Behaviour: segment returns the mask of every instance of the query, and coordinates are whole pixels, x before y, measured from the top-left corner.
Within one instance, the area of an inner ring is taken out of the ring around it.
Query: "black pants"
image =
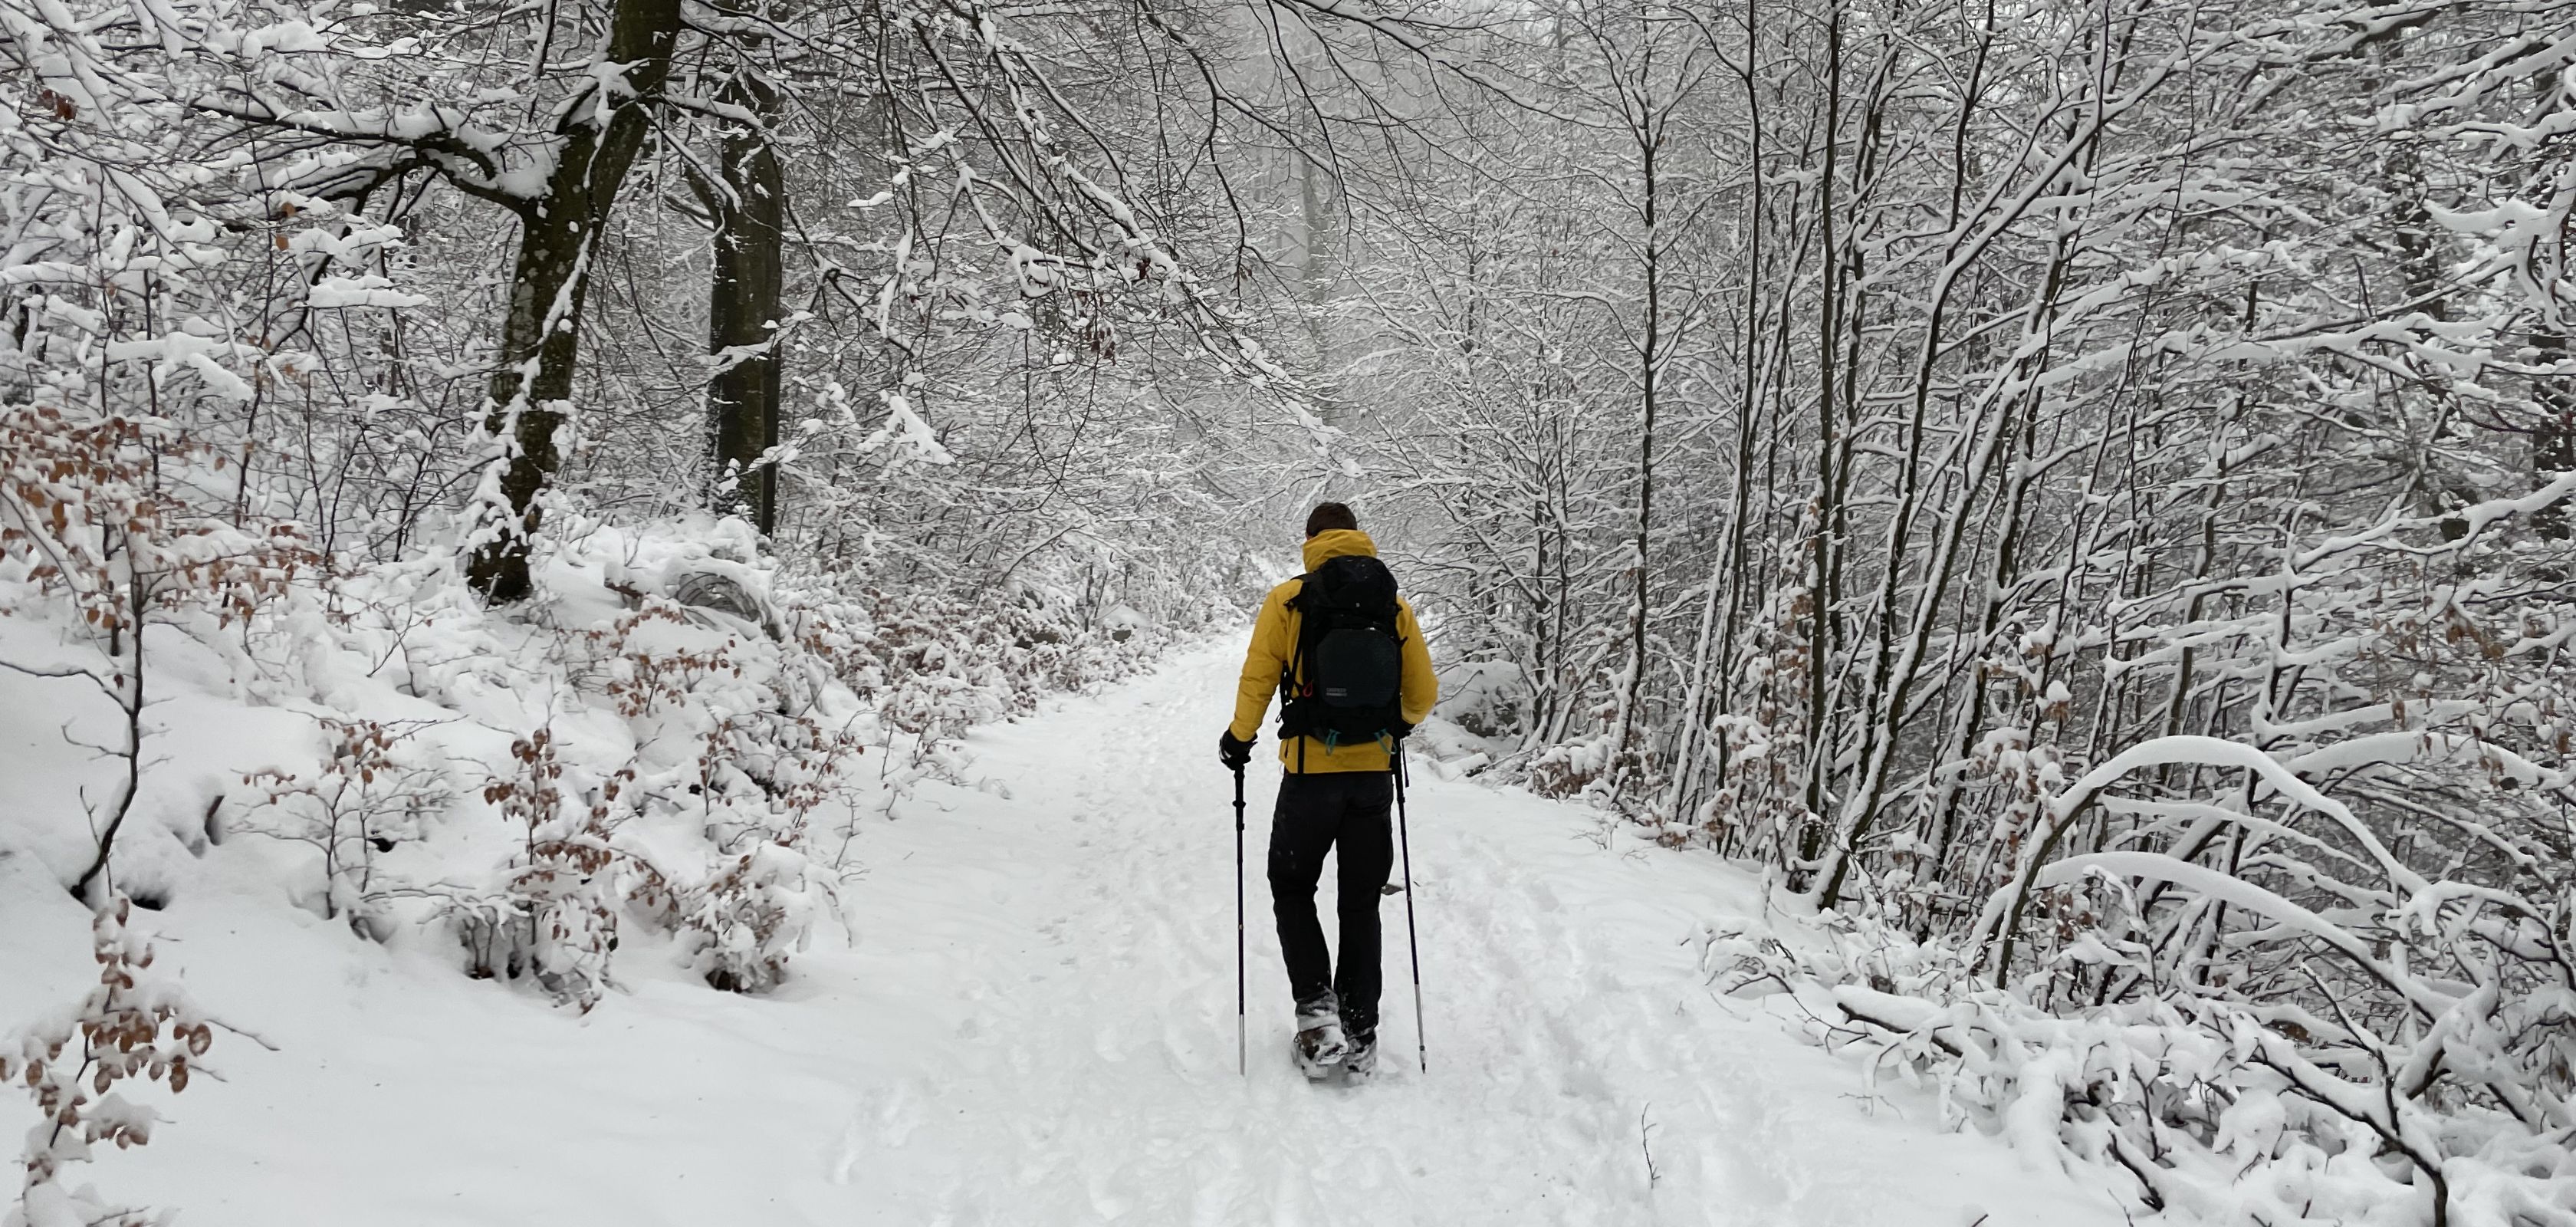
[[[1268,857],[1268,874],[1280,943],[1295,1000],[1302,1005],[1332,993],[1337,996],[1344,1028],[1355,1037],[1375,1034],[1382,983],[1379,902],[1393,862],[1390,822],[1393,776],[1379,772],[1287,773],[1277,798]],[[1341,947],[1338,977],[1317,915],[1315,897],[1327,851],[1335,848]]]

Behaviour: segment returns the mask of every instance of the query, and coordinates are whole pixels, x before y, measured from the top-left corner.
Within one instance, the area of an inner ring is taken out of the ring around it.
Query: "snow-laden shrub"
[[[140,412],[120,412],[82,401],[80,371],[55,371],[30,405],[0,405],[0,615],[22,612],[51,620],[56,649],[30,660],[0,659],[0,670],[14,677],[74,680],[90,686],[117,714],[118,735],[99,750],[123,764],[122,777],[90,816],[94,854],[72,887],[94,902],[113,889],[111,854],[141,791],[158,650],[151,646],[165,627],[201,640],[219,639],[283,597],[316,557],[291,523],[256,529],[203,507],[198,484],[221,473],[223,457],[191,438],[178,422]]]
[[[774,987],[785,978],[788,957],[803,941],[829,891],[829,879],[818,872],[796,844],[762,840],[731,859],[689,897],[675,924],[684,935],[691,967],[713,987],[734,992],[762,992]]]
[[[310,845],[320,853],[323,915],[347,918],[353,929],[380,940],[388,933],[387,883],[378,872],[379,856],[422,836],[434,818],[445,811],[455,795],[446,763],[428,752],[416,722],[410,728],[363,718],[325,718],[319,723],[328,745],[317,770],[302,774],[269,768],[243,776],[243,783],[253,789],[253,807],[238,825],[250,833]]]
[[[153,944],[130,928],[134,905],[116,894],[93,917],[93,955],[100,968],[98,982],[79,1002],[33,1021],[0,1046],[0,1085],[15,1084],[32,1096],[41,1118],[28,1134],[23,1155],[26,1181],[6,1213],[0,1215],[0,1227],[136,1227],[155,1220],[139,1209],[117,1207],[89,1187],[71,1188],[64,1183],[67,1165],[91,1160],[95,1145],[111,1142],[120,1149],[147,1144],[160,1117],[151,1107],[126,1098],[135,1079],[165,1083],[172,1093],[184,1092],[213,1042],[212,1026],[173,976],[156,970]]]
[[[2002,1135],[2024,1150],[2076,1167],[2117,1171],[2125,1194],[2145,1210],[2170,1212],[2185,1222],[2229,1225],[2447,1224],[2512,1227],[2576,1222],[2576,1168],[2561,1137],[2534,1130],[2503,1103],[2475,1093],[2430,1093],[2448,1061],[2481,1049],[2490,1060],[2463,1064],[2468,1079],[2510,1067],[2505,1044],[2461,1043],[2483,1001],[2420,1041],[2412,1064],[2380,1069],[2335,1041],[2346,1020],[2189,994],[2052,1012],[2033,1005],[2026,984],[2000,989],[1981,983],[1941,952],[1866,922],[1839,926],[1834,950],[1800,956],[1778,946],[1748,950],[1739,938],[1710,943],[1711,975],[1728,991],[1825,983],[1814,1033],[1824,1042],[1866,1042],[1870,1077],[1896,1077],[1936,1089],[1947,1122]],[[2565,1020],[2525,1016],[2505,1024],[2564,1030]]]
[[[875,700],[888,722],[901,731],[937,740],[978,724],[1029,712],[1047,694],[1093,687],[1128,675],[1148,665],[1188,627],[1140,626],[1130,621],[1085,626],[1070,610],[1036,597],[981,603],[923,594],[896,595],[870,587],[847,593],[817,594],[792,619],[799,637],[808,639],[851,688]]]
[[[750,543],[720,523],[638,535],[594,525],[546,578],[547,596],[516,652],[540,660],[559,684],[546,692],[545,723],[516,742],[507,769],[493,771],[482,796],[516,834],[511,851],[481,877],[422,884],[477,975],[532,980],[562,1001],[590,1008],[610,984],[619,926],[634,922],[674,936],[680,959],[713,987],[764,992],[788,977],[791,958],[834,905],[838,857],[854,824],[888,812],[921,780],[961,777],[952,739],[976,725],[1028,712],[1050,691],[1096,684],[1145,666],[1176,632],[1123,617],[1082,625],[1067,608],[1023,597],[983,603],[785,581],[767,565],[739,561]],[[411,669],[424,694],[465,705],[501,681],[473,659],[450,656]],[[722,588],[720,609],[674,600]]]
[[[607,989],[609,955],[616,948],[619,900],[612,837],[623,791],[633,780],[626,769],[595,780],[569,771],[553,728],[545,727],[511,744],[509,770],[493,775],[481,793],[513,825],[521,841],[492,891],[451,893],[444,902],[450,921],[468,956],[468,972],[478,978],[531,978],[561,1001],[588,1012]]]
[[[1567,798],[1594,792],[1607,778],[1616,756],[1616,739],[1606,733],[1551,746],[1541,752],[1527,769],[1527,786],[1540,796]]]
[[[1440,699],[1435,713],[1477,737],[1498,739],[1522,733],[1525,713],[1520,710],[1520,695],[1527,687],[1524,669],[1507,661],[1467,661],[1440,670]]]
[[[2484,850],[2510,857],[2516,871],[2484,882],[2418,872],[2350,809],[2307,783],[2319,756],[2277,757],[2215,738],[2177,737],[2144,744],[2071,781],[2045,770],[2029,775],[2034,802],[2006,840],[2007,885],[1986,900],[1970,941],[1898,930],[1899,909],[1822,916],[1819,947],[1802,952],[1720,936],[1707,944],[1707,968],[1724,989],[1818,986],[1819,1036],[1869,1040],[1873,1068],[1933,1084],[1954,1119],[2004,1134],[2026,1149],[2117,1172],[2140,1207],[2216,1224],[2457,1224],[2492,1227],[2576,1224],[2576,959],[2570,959],[2576,897],[2549,832],[2498,826],[2482,832]],[[2427,733],[2370,747],[2435,776],[2463,767],[2544,790],[2565,783],[2503,749]],[[2224,869],[2135,840],[2092,852],[2062,851],[2075,825],[2100,810],[2156,813],[2193,833],[2183,847],[2233,847]],[[2116,786],[2178,765],[2242,776],[2206,802],[2113,795]],[[2361,745],[2333,757],[2363,763]]]

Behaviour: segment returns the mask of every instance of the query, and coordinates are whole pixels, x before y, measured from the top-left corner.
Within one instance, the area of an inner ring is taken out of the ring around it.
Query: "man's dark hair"
[[[1356,530],[1358,525],[1355,515],[1346,505],[1338,502],[1323,502],[1314,507],[1307,518],[1305,528],[1306,536],[1310,538],[1328,530]]]

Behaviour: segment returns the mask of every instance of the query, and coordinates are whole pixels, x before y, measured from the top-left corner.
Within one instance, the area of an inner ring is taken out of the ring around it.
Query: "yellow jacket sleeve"
[[[1439,683],[1426,640],[1409,603],[1399,598],[1398,626],[1402,656],[1402,678],[1399,702],[1403,718],[1407,724],[1417,725],[1426,720],[1438,702]]]
[[[1294,580],[1273,589],[1259,612],[1238,684],[1237,705],[1229,732],[1239,740],[1252,741],[1259,731],[1270,702],[1294,647],[1286,603],[1300,585]]]

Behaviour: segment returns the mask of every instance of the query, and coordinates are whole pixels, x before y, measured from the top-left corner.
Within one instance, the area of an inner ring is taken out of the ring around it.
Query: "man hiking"
[[[1297,1012],[1296,1059],[1309,1078],[1324,1078],[1337,1068],[1362,1077],[1374,1070],[1381,978],[1379,904],[1395,855],[1389,822],[1398,744],[1437,703],[1438,683],[1416,618],[1347,505],[1326,501],[1307,517],[1303,560],[1308,572],[1272,589],[1260,610],[1239,683],[1235,719],[1219,740],[1221,762],[1242,771],[1274,691],[1281,693],[1280,758],[1286,772],[1275,806],[1267,868],[1278,932]],[[1336,849],[1341,956],[1337,974],[1317,916],[1315,898],[1326,851]]]

